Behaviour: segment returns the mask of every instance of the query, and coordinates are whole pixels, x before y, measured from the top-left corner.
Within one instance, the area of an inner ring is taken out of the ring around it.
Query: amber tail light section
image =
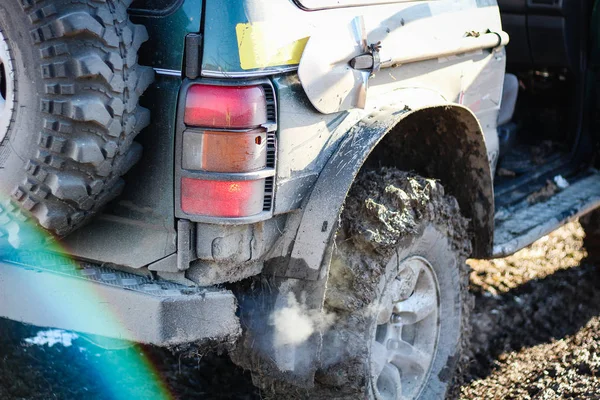
[[[239,132],[223,131],[188,131],[183,134],[182,164],[184,169],[220,172],[246,172],[258,170],[266,167],[267,157],[267,134],[266,129],[260,129]]]

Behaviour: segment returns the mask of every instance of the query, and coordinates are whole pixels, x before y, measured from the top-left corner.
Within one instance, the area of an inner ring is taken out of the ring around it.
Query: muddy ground
[[[517,399],[600,398],[600,268],[589,261],[583,245],[583,232],[578,223],[572,223],[513,256],[495,261],[472,261],[471,289],[476,295],[472,356],[458,396],[465,399],[484,398],[488,399],[513,398]],[[260,393],[251,386],[251,377],[230,364],[225,357],[207,355],[199,359],[181,359],[164,350],[151,348],[135,348],[107,351],[93,345],[82,339],[75,339],[70,347],[57,344],[51,347],[28,344],[25,339],[36,335],[39,329],[0,319],[0,399],[118,399],[119,387],[130,399],[132,393],[138,398],[261,399]],[[155,368],[142,384],[120,360],[137,355]],[[162,397],[152,390],[156,381],[163,381],[171,395]],[[103,367],[107,364],[112,366],[109,380]]]
[[[465,385],[461,389],[461,398],[517,399],[600,398],[600,267],[589,260],[583,245],[584,232],[578,223],[572,223],[508,258],[491,261],[472,261],[471,288],[477,295],[473,321],[474,325],[472,343],[473,355]]]

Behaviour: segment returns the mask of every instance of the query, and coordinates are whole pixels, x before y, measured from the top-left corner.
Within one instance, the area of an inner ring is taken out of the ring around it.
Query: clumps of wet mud
[[[325,387],[338,388],[336,395],[350,399],[360,398],[368,383],[365,378],[369,357],[368,350],[374,329],[378,306],[377,298],[383,289],[382,281],[389,260],[398,247],[407,247],[420,236],[429,223],[446,233],[451,246],[456,250],[462,279],[461,296],[465,296],[463,315],[463,324],[466,341],[469,335],[468,318],[472,306],[468,294],[468,269],[463,261],[471,251],[470,239],[467,234],[468,220],[462,217],[456,199],[445,194],[444,189],[436,180],[423,178],[411,173],[402,172],[392,168],[380,168],[361,172],[348,195],[341,217],[341,227],[336,238],[336,249],[332,260],[325,302],[326,309],[336,313],[338,317],[335,326],[325,334],[321,359],[323,364],[316,378],[321,385],[320,390],[326,394]]]
[[[370,249],[383,256],[389,256],[397,247],[401,240],[407,236],[416,234],[421,221],[426,220],[441,226],[446,226],[454,248],[465,255],[471,253],[470,239],[466,236],[468,221],[460,215],[458,203],[454,197],[445,195],[443,186],[433,179],[423,178],[417,175],[391,168],[381,168],[363,172],[353,185],[345,204],[342,214],[343,227],[347,237],[362,249]]]
[[[344,206],[341,219],[342,225],[336,240],[338,252],[344,256],[342,262],[332,261],[326,301],[329,307],[346,311],[355,311],[369,306],[375,301],[377,285],[384,271],[388,259],[400,245],[407,247],[420,233],[424,226],[424,222],[431,222],[446,235],[453,249],[464,259],[471,251],[471,242],[468,232],[468,220],[461,215],[458,203],[454,197],[446,194],[443,187],[438,181],[395,169],[384,167],[361,172],[350,191]],[[461,282],[465,282],[465,287],[460,289],[466,293],[468,278],[468,267],[462,263],[461,268]],[[472,305],[471,301],[464,301],[464,314],[468,316]]]
[[[341,217],[341,227],[337,234],[336,241],[337,251],[331,265],[326,304],[331,308],[347,312],[355,312],[368,307],[377,299],[377,287],[389,258],[403,240],[411,241],[418,234],[422,221],[434,219],[437,210],[444,199],[444,191],[442,186],[434,180],[422,178],[416,175],[389,168],[362,171],[354,183],[345,202]]]
[[[460,395],[461,399],[500,398],[536,399],[579,398],[600,398],[600,295],[600,268],[588,261],[586,249],[582,246],[585,234],[579,223],[573,222],[539,240],[531,246],[507,258],[487,261],[472,260],[471,288],[477,294],[473,320],[472,355]]]

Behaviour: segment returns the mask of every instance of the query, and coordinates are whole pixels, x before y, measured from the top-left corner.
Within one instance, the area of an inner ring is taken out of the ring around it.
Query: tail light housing
[[[182,88],[179,109],[184,111],[179,119],[176,141],[176,216],[198,222],[229,223],[249,223],[269,218],[272,214],[273,192],[273,181],[275,173],[275,152],[276,108],[273,86],[266,80],[249,82],[193,82]]]

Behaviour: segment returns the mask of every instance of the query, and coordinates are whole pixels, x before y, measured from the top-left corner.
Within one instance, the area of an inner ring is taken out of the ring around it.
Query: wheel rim
[[[10,121],[12,116],[14,96],[13,81],[13,73],[12,62],[7,42],[0,27],[0,141],[3,140],[7,133]]]
[[[439,287],[434,270],[429,262],[421,257],[411,257],[400,264],[399,273],[391,282],[383,296],[377,319],[377,328],[372,342],[371,361],[371,378],[374,396],[378,400],[412,399],[418,396],[428,378],[437,348],[439,333]]]

